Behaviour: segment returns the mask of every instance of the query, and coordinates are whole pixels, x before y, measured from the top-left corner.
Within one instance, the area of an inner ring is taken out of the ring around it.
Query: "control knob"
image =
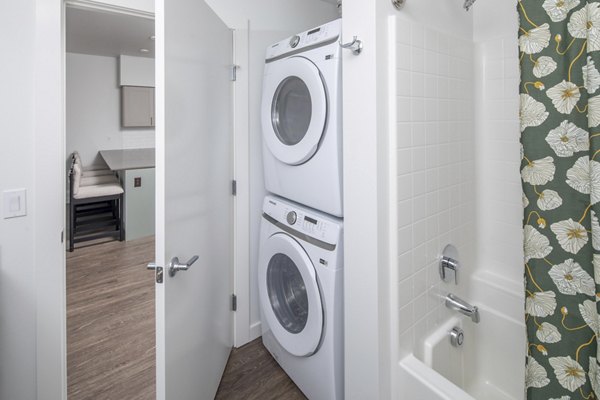
[[[297,219],[297,213],[294,211],[292,211],[287,214],[287,220],[288,224],[293,225],[296,223]]]
[[[300,41],[300,37],[296,35],[290,39],[290,45],[292,48],[296,48],[298,45]]]

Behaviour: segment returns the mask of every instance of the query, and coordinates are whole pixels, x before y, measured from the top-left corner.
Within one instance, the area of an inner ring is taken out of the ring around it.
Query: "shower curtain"
[[[600,2],[581,0],[518,0],[517,8],[520,16],[519,41],[521,72],[520,95],[520,121],[522,152],[521,174],[523,186],[524,218],[524,251],[526,298],[527,351],[525,385],[528,399],[593,399],[600,395],[600,370],[598,362],[598,337],[600,326],[598,311],[598,287],[600,277]]]

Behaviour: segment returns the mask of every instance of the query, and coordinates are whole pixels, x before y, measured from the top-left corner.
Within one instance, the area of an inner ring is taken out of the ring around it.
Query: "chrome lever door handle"
[[[193,264],[200,258],[196,255],[191,258],[188,262],[183,264],[179,261],[178,257],[174,257],[171,261],[170,265],[169,266],[169,275],[170,277],[174,277],[178,271],[187,271],[191,266]]]

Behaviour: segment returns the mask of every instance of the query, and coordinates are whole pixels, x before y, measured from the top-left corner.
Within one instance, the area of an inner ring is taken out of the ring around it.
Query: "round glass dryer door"
[[[317,150],[326,126],[327,116],[327,100],[325,87],[318,69],[312,62],[302,57],[293,57],[280,61],[276,61],[269,65],[264,80],[262,108],[262,122],[264,139],[267,146],[274,156],[282,162],[291,165],[298,165],[304,163],[314,155]]]
[[[304,249],[292,238],[288,234],[278,233],[269,238],[261,250],[261,259],[259,265],[259,293],[263,315],[278,342],[290,353],[297,356],[310,356],[317,350],[321,339],[323,328],[323,312],[320,292],[317,282],[315,269]]]

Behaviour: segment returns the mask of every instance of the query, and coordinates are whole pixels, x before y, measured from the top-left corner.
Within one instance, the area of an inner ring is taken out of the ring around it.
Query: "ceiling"
[[[155,54],[154,41],[149,38],[155,34],[154,19],[96,10],[67,7],[66,16],[66,48],[68,52],[105,56],[112,56],[125,55],[154,58]],[[149,49],[148,53],[143,53],[139,49]]]

